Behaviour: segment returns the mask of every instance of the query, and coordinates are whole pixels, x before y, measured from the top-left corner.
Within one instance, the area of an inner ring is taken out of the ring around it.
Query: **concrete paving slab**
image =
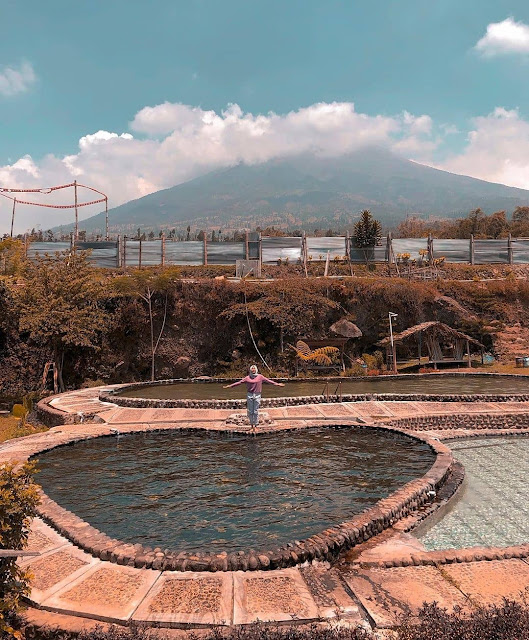
[[[272,572],[234,572],[234,607],[233,624],[250,624],[257,621],[266,622],[274,622],[293,621],[297,619],[310,620],[317,620],[319,615],[317,606],[298,569],[285,569]]]
[[[426,548],[416,537],[408,533],[396,533],[383,542],[371,547],[367,544],[365,550],[355,557],[355,562],[359,564],[366,563],[373,563],[381,561],[386,561],[398,559],[409,559],[418,552],[425,552]]]
[[[358,416],[358,413],[354,409],[351,403],[342,403],[340,404],[326,404],[314,405],[318,410],[324,417],[329,418],[340,418],[344,417],[349,418]]]
[[[89,617],[106,622],[124,622],[129,620],[135,610],[159,577],[161,572],[145,569],[138,569],[106,563],[101,563],[71,582],[64,588],[58,591],[39,604],[43,608],[65,614]]]
[[[213,575],[208,573],[178,572],[164,572],[160,578],[135,612],[132,618],[135,622],[144,623],[154,623],[158,626],[169,627],[179,627],[188,626],[197,627],[211,625],[228,625],[232,623],[233,611],[233,579],[231,573],[218,573]]]
[[[381,404],[393,414],[399,417],[406,417],[411,416],[422,415],[425,413],[421,408],[418,403],[412,402],[390,401],[385,401]]]
[[[508,402],[494,403],[490,403],[500,408],[504,412],[512,413],[517,412],[529,412],[529,402],[522,402],[506,401]]]
[[[345,589],[339,573],[335,570],[324,567],[318,567],[314,565],[300,568],[300,573],[308,587],[311,594],[317,606],[321,618],[327,618],[344,617],[350,620],[356,620],[358,624],[365,620],[356,601],[347,593]]]
[[[183,414],[184,410],[179,408],[167,409],[158,408],[160,409],[144,409],[142,422],[147,422],[151,423],[160,422],[169,422],[181,420],[183,419]]]
[[[109,422],[111,424],[117,424],[124,423],[122,424],[133,423],[141,423],[146,422],[146,410],[141,408],[135,409],[127,409],[119,409],[111,418]]]
[[[285,417],[286,415],[286,408],[283,408],[278,407],[274,408],[268,408],[267,410],[269,415],[271,419],[281,419]]]
[[[435,567],[426,566],[385,569],[356,570],[344,575],[345,581],[378,627],[386,628],[395,626],[398,622],[401,615],[406,612],[415,613],[426,602],[436,601],[440,606],[452,610],[455,605],[463,607],[468,606],[466,598],[459,590],[443,577]]]
[[[496,413],[501,411],[497,403],[480,402],[476,401],[477,402],[459,402],[449,403],[449,409],[452,409],[452,413],[462,414],[475,413]]]
[[[518,559],[505,559],[507,560],[473,562],[449,565],[444,565],[442,569],[466,595],[474,601],[483,605],[500,604],[504,598],[515,599],[529,587],[529,565]]]
[[[92,567],[101,564],[100,560],[92,557],[73,545],[68,545],[47,553],[42,556],[32,559],[24,568],[30,572],[31,576],[30,582],[31,588],[30,600],[38,605],[56,592],[84,574]]]
[[[220,418],[227,418],[230,414],[234,413],[234,409],[181,409],[182,413],[182,419],[194,421],[204,421],[217,420]]]
[[[414,403],[427,415],[434,414],[450,414],[454,413],[451,408],[452,403],[431,401],[418,401]],[[464,403],[467,404],[472,404],[470,403]]]
[[[39,552],[43,554],[47,552],[55,550],[71,543],[39,518],[35,517],[32,522],[27,545],[25,550]],[[17,564],[22,565],[27,564],[30,560],[22,560]]]
[[[293,406],[285,407],[285,418],[289,418],[300,419],[304,418],[311,419],[321,417],[321,413],[314,406],[302,405],[300,406]]]
[[[394,417],[390,410],[381,402],[369,401],[361,401],[353,403],[353,407],[356,413],[362,417],[380,417],[384,418],[389,417]]]

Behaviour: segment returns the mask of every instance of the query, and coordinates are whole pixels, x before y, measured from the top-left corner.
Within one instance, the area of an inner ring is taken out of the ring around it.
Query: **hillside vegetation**
[[[248,328],[248,320],[257,345],[273,371],[287,373],[293,370],[293,351],[287,347],[298,339],[328,337],[330,324],[346,316],[362,330],[363,337],[348,342],[349,363],[358,355],[375,351],[375,342],[388,333],[387,316],[389,310],[399,314],[397,331],[427,320],[438,319],[464,331],[507,358],[526,351],[529,326],[529,282],[516,278],[512,270],[504,279],[486,281],[445,279],[428,282],[413,281],[364,271],[365,276],[345,279],[303,278],[285,270],[279,280],[242,283],[208,277],[184,278],[178,268],[121,273],[96,271],[80,252],[77,257],[43,258],[35,265],[23,265],[18,273],[0,280],[0,396],[18,397],[39,387],[45,362],[55,362],[60,369],[65,388],[102,381],[110,383],[150,379],[154,363],[154,378],[224,374],[239,375],[248,363],[258,358]],[[511,331],[508,350],[501,337]],[[464,267],[465,276],[474,268]]]

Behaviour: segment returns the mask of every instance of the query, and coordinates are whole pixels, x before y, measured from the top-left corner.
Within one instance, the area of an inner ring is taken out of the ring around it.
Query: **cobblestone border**
[[[52,500],[41,490],[41,505],[36,509],[41,517],[74,544],[99,559],[123,565],[160,570],[187,571],[244,571],[267,570],[291,567],[313,560],[335,560],[340,553],[366,541],[380,533],[422,506],[430,503],[448,476],[453,463],[453,457],[449,448],[437,440],[409,434],[397,429],[378,425],[374,426],[355,426],[354,428],[380,429],[425,442],[436,455],[435,462],[425,475],[408,483],[389,496],[377,502],[375,506],[345,522],[329,528],[302,541],[295,541],[274,549],[261,552],[243,551],[232,553],[221,552],[217,554],[182,552],[127,543],[107,536]],[[342,425],[338,422],[332,426],[327,423],[311,423],[310,426],[351,428],[349,424]],[[37,451],[32,451],[32,456],[55,447],[65,445],[49,443]],[[83,433],[83,439],[105,435],[97,433],[93,435]]]
[[[529,401],[529,393],[525,394],[424,394],[420,393],[406,394],[378,393],[367,393],[365,394],[343,394],[339,397],[335,395],[321,395],[269,398],[262,398],[261,406],[265,408],[335,402],[380,401],[427,401],[450,402],[484,402]],[[167,408],[244,409],[247,402],[243,399],[220,400],[216,399],[161,399],[133,398],[119,395],[124,391],[153,386],[163,386],[181,383],[207,384],[212,383],[232,383],[234,379],[222,378],[173,379],[151,382],[144,382],[123,386],[118,389],[103,389],[98,396],[101,401],[131,408]],[[529,378],[516,374],[500,374],[479,372],[479,373],[405,374],[386,376],[391,379],[430,379],[434,376],[439,377],[470,376],[482,377]],[[320,381],[324,384],[328,382],[341,382],[353,380],[365,381],[366,377],[353,377],[347,378],[329,377],[327,378],[316,378],[277,379],[283,382]],[[386,375],[375,378],[382,384]]]
[[[451,414],[408,417],[385,421],[384,424],[399,429],[411,431],[459,430],[463,429],[474,430],[499,430],[503,429],[516,430],[525,430],[529,428],[529,413],[481,414]],[[468,437],[480,434],[470,433]]]

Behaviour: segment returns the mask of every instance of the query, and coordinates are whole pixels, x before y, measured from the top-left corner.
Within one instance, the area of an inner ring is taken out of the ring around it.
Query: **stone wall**
[[[408,417],[386,422],[387,425],[400,429],[416,431],[422,431],[456,429],[480,430],[525,429],[529,428],[529,413],[513,413],[500,415],[488,414],[457,414],[422,416]]]

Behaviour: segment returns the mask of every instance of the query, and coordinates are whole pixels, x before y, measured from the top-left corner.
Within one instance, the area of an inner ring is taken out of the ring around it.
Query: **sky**
[[[3,27],[0,43],[0,188],[44,188],[78,181],[108,194],[110,207],[160,189],[170,187],[214,169],[243,161],[254,163],[307,151],[334,156],[371,144],[383,145],[410,159],[458,173],[529,190],[529,4],[522,0],[324,0],[79,0],[73,3],[60,0],[1,0],[0,17]],[[71,221],[73,212],[18,205],[16,232],[40,225],[42,229]],[[43,202],[72,203],[71,189],[33,196]],[[0,197],[0,235],[10,230],[11,202]],[[101,209],[96,205],[81,209],[83,218],[98,213]],[[93,200],[93,194],[80,190],[79,201]]]

